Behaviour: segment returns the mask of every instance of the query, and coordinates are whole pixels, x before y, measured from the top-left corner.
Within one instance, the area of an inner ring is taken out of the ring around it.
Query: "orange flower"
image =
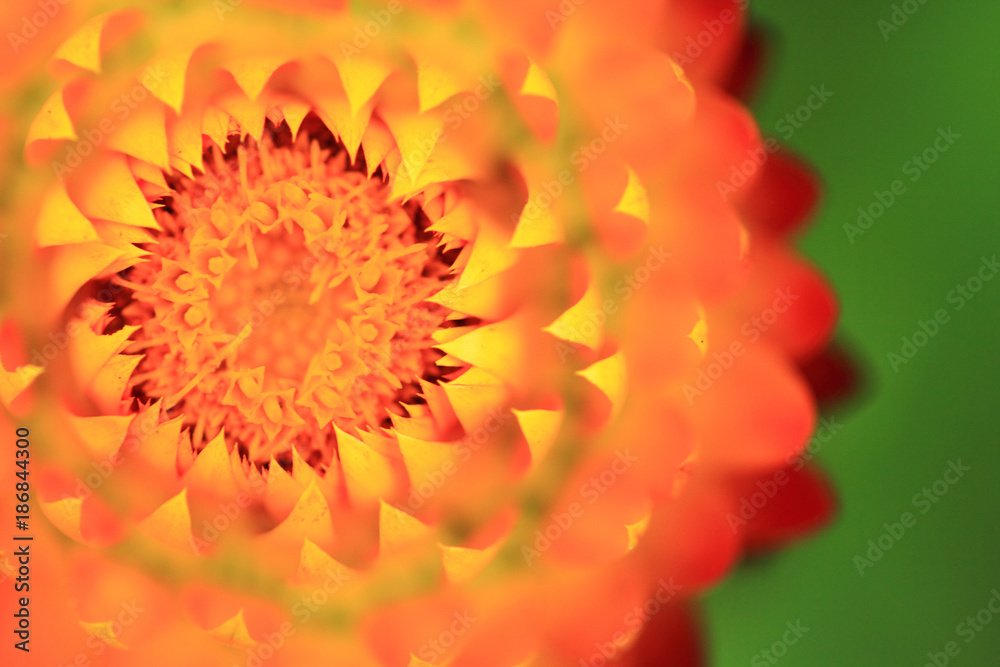
[[[814,526],[830,512],[824,483],[797,458],[814,428],[814,399],[796,368],[823,350],[836,308],[823,281],[791,252],[786,235],[809,214],[816,192],[809,175],[767,140],[725,88],[741,85],[742,2],[448,1],[348,3],[318,0],[118,3],[49,3],[51,26],[34,26],[54,47],[24,38],[26,73],[5,84],[9,142],[24,142],[24,158],[3,165],[12,187],[1,207],[11,237],[4,250],[2,401],[32,432],[31,484],[44,574],[38,615],[32,649],[46,664],[463,665],[691,664],[699,654],[685,602],[721,577],[745,548],[762,548]],[[54,80],[38,83],[45,54]]]

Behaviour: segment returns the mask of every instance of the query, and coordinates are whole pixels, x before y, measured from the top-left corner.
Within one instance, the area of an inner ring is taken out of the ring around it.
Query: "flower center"
[[[420,381],[442,380],[432,333],[450,325],[448,308],[427,301],[451,281],[458,248],[443,250],[441,237],[429,231],[420,196],[405,203],[393,202],[379,171],[370,178],[364,168],[350,167],[347,152],[326,132],[301,130],[297,140],[270,127],[261,143],[231,140],[224,154],[213,146],[205,152],[206,171],[193,179],[181,176],[167,177],[173,192],[155,213],[162,230],[147,248],[151,256],[118,278],[131,297],[121,310],[123,324],[140,326],[132,339],[144,355],[129,383],[130,395],[141,400],[162,400],[169,416],[183,415],[196,451],[221,431],[253,462],[263,463],[296,447],[307,460],[329,462],[336,444],[331,423],[349,433],[389,426],[390,414],[406,417],[405,403],[420,402]]]

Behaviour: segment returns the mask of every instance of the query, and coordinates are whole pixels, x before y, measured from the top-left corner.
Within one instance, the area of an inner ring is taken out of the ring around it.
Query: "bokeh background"
[[[750,10],[771,38],[769,72],[754,105],[764,134],[783,139],[779,120],[807,101],[810,87],[825,85],[833,95],[786,143],[816,166],[825,181],[825,198],[815,225],[802,239],[802,248],[827,274],[844,304],[839,336],[862,364],[867,388],[858,401],[834,413],[842,428],[817,456],[832,478],[841,501],[840,514],[832,528],[787,552],[742,566],[704,605],[712,664],[721,667],[753,665],[934,665],[927,653],[942,654],[948,642],[957,642],[957,656],[936,655],[939,664],[976,667],[1000,665],[1000,614],[982,613],[980,631],[959,625],[985,608],[1000,578],[1000,277],[991,281],[959,311],[949,292],[975,275],[985,258],[1000,254],[1000,131],[996,114],[1000,106],[999,4],[990,2],[949,3],[932,0],[897,2],[897,8],[916,10],[891,32],[893,3],[862,0],[831,2],[753,1]],[[862,577],[854,560],[908,510],[917,521]],[[951,320],[895,373],[888,357],[942,308]],[[897,179],[907,189],[862,235],[849,239],[844,224],[856,224],[859,207],[868,208]],[[959,461],[972,469],[923,515],[912,499],[942,477],[950,462]],[[905,164],[932,146],[940,127],[961,136],[915,183]],[[763,655],[796,620],[809,630],[779,658]]]

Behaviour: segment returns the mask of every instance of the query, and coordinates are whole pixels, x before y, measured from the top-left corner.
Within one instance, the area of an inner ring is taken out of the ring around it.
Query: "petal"
[[[185,489],[175,496],[168,500],[146,518],[139,522],[138,527],[141,532],[154,539],[180,551],[189,553],[195,551],[195,541],[191,526],[191,517],[187,499],[187,490]]]
[[[99,241],[99,238],[90,220],[80,212],[67,193],[64,185],[61,181],[54,184],[44,198],[36,225],[36,241],[40,247]]]
[[[37,116],[33,120],[28,130],[25,153],[29,163],[37,163],[44,159],[52,142],[69,141],[75,141],[77,137],[73,124],[66,110],[63,94],[64,90],[60,88],[55,91],[43,105]]]
[[[361,440],[346,433],[334,426],[338,453],[349,495],[354,501],[369,502],[389,495],[395,485],[395,479],[391,465],[386,457]]]
[[[788,541],[802,537],[822,527],[830,521],[836,512],[836,501],[829,483],[819,470],[800,461],[791,466],[752,478],[743,479],[734,489],[734,496],[739,498],[739,505],[733,507],[732,513],[743,521],[738,521],[743,531],[746,548],[752,552],[768,551],[780,548]],[[756,495],[763,493],[766,503],[758,508]]]
[[[512,410],[529,446],[532,458],[532,465],[538,465],[545,457],[557,438],[564,416],[564,410]]]

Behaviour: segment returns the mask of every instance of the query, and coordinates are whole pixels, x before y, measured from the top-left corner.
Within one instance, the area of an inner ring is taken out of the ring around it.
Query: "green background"
[[[968,643],[955,633],[959,623],[985,606],[994,587],[1000,589],[1000,404],[997,337],[1000,332],[1000,279],[991,281],[960,312],[945,300],[950,290],[976,273],[983,257],[1000,253],[1000,179],[997,116],[1000,87],[999,3],[926,1],[904,25],[885,40],[877,23],[893,14],[892,4],[859,0],[832,2],[756,1],[751,10],[773,39],[769,73],[754,107],[766,136],[780,136],[774,124],[807,100],[810,86],[824,84],[835,95],[787,142],[822,173],[826,192],[820,214],[801,247],[825,272],[841,297],[842,315],[838,336],[863,363],[868,387],[859,401],[835,413],[844,426],[817,458],[832,478],[840,499],[840,513],[831,529],[779,555],[744,565],[707,599],[704,609],[711,664],[724,667],[743,665],[924,665],[951,640],[961,650],[948,664],[968,667],[1000,665],[1000,614]],[[906,510],[915,513],[918,522],[861,577],[853,560]],[[952,318],[911,361],[894,372],[886,356],[943,307]],[[843,228],[898,178],[908,189],[863,235],[850,242]],[[913,184],[902,165],[932,145],[938,129],[952,127],[962,138]],[[972,469],[923,515],[911,499],[942,476],[949,460],[960,460]],[[799,621],[810,630],[775,663],[753,659],[781,638],[786,621]]]

